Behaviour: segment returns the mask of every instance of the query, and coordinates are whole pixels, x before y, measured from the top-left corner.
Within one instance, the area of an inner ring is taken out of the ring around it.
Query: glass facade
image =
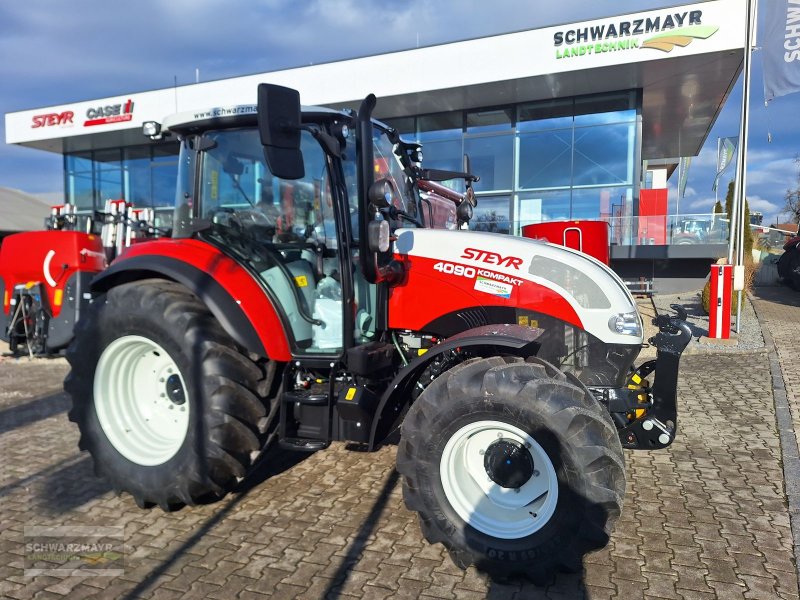
[[[543,221],[567,219],[602,219],[611,221],[632,216],[634,199],[638,194],[638,94],[634,90],[598,95],[551,100],[478,110],[460,111],[385,120],[407,138],[414,138],[423,144],[424,162],[428,168],[462,170],[464,153],[470,157],[470,169],[482,178],[474,187],[479,200],[471,225],[472,229],[519,234],[522,226]],[[460,182],[445,182],[456,187],[464,185]]]
[[[438,113],[384,120],[407,138],[423,143],[424,165],[429,168],[461,171],[465,153],[470,158],[470,170],[482,178],[474,185],[479,202],[470,225],[472,229],[517,234],[525,224],[568,219],[603,219],[612,223],[615,244],[628,244],[634,241],[629,228],[615,227],[614,223],[630,222],[636,213],[633,200],[638,197],[640,132],[637,90],[542,101],[481,109]],[[178,167],[178,143],[174,142],[65,154],[65,186],[68,200],[81,211],[103,210],[106,199],[124,198],[138,207],[166,208],[173,205]],[[463,180],[444,183],[463,191]]]
[[[166,217],[171,214],[175,195],[179,147],[177,142],[89,151],[66,154],[64,158],[66,200],[76,205],[79,211],[88,213],[94,210],[103,210],[107,199],[125,199],[140,208],[155,208],[157,213]]]

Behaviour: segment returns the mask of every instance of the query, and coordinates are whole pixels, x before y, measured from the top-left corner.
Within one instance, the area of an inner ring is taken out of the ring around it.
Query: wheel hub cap
[[[179,375],[175,373],[168,377],[166,383],[166,394],[170,401],[177,405],[183,405],[186,401],[185,396],[185,392]]]
[[[487,420],[470,423],[461,428],[452,435],[445,445],[440,462],[440,477],[444,493],[451,506],[463,521],[478,531],[497,538],[518,539],[528,536],[545,526],[555,512],[558,501],[558,480],[552,461],[542,446],[530,435],[518,427],[501,421]]]
[[[523,445],[516,441],[501,439],[491,443],[484,453],[484,467],[489,478],[501,487],[509,489],[518,489],[523,485],[533,476],[534,468],[533,458]]]

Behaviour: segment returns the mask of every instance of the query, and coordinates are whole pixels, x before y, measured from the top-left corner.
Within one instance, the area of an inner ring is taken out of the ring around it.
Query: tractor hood
[[[396,232],[395,255],[406,263],[409,274],[408,282],[417,285],[426,280],[433,310],[446,312],[451,304],[456,309],[468,306],[503,306],[536,310],[568,322],[611,344],[638,345],[642,344],[642,322],[633,299],[623,282],[608,266],[585,254],[565,247],[531,239],[491,233],[421,229],[401,229]]]

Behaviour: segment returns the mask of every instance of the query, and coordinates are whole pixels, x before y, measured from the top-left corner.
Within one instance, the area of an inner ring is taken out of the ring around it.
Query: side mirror
[[[274,176],[284,179],[299,179],[305,176],[302,153],[300,149],[301,119],[299,92],[293,89],[271,84],[258,84],[258,124],[261,142],[264,147],[265,157],[268,168]]]
[[[459,224],[463,224],[467,223],[472,219],[473,215],[473,205],[469,200],[465,199],[458,206],[456,210],[456,216]]]
[[[370,221],[367,228],[368,246],[369,250],[373,253],[384,253],[389,250],[390,240],[390,230],[389,223],[383,219],[379,221]]]

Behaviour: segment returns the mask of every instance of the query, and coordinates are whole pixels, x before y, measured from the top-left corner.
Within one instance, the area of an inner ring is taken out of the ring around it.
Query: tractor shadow
[[[590,597],[585,584],[586,572],[579,561],[575,573],[561,572],[532,581],[522,577],[508,577],[494,580],[479,572],[476,576],[486,582],[485,598],[497,600],[512,598],[538,599],[551,598],[575,600]],[[393,468],[385,479],[369,512],[362,521],[336,571],[331,577],[331,582],[319,597],[328,600],[339,600],[344,598],[346,583],[352,570],[357,570],[357,566],[387,508],[392,493],[400,482],[401,476]],[[560,513],[561,521],[575,523],[578,517],[588,516],[592,521],[605,523],[610,514],[606,507],[574,492],[566,491],[564,501],[568,508]],[[605,546],[610,540],[605,533],[597,532],[590,543],[597,547]],[[556,548],[546,548],[540,552],[544,558],[568,541],[557,538],[553,544]],[[561,457],[555,454],[553,461],[557,470],[561,464]],[[458,587],[454,591],[458,598]],[[445,561],[453,560],[449,556]],[[482,510],[479,505],[475,510]]]
[[[48,472],[36,487],[36,496],[44,510],[52,514],[62,515],[68,513],[81,506],[112,491],[111,487],[106,480],[95,476],[93,469],[93,462],[90,456],[86,455],[79,460],[60,469]]]
[[[527,600],[556,600],[583,600],[591,597],[584,583],[584,574],[572,574],[560,573],[542,585],[535,584],[529,581],[513,579],[502,582],[489,581],[485,597],[490,600],[505,600],[509,598],[523,598]]]
[[[241,497],[245,496],[254,488],[271,478],[287,471],[310,457],[314,453],[296,451],[280,448],[276,442],[263,451],[262,455],[265,459],[259,458],[242,481],[236,487],[233,492]]]
[[[0,410],[0,434],[7,433],[21,427],[24,427],[45,419],[64,413],[70,408],[70,402],[68,397],[63,391],[36,398],[24,403]]]
[[[557,598],[561,600],[575,600],[589,598],[584,583],[584,573],[571,574],[561,573],[555,576],[536,584],[526,579],[518,578],[511,578],[501,581],[493,581],[486,578],[486,587],[485,598],[495,600],[506,600],[513,597],[526,599]],[[391,494],[400,481],[400,475],[393,468],[386,478],[370,511],[355,534],[345,556],[341,560],[336,572],[331,577],[331,582],[319,597],[325,600],[339,600],[345,598],[343,590],[350,573],[358,563],[364,551],[368,548],[369,540],[387,507]],[[456,597],[459,589],[455,589]]]
[[[390,495],[398,483],[400,476],[396,470],[392,469],[384,482],[376,499],[370,511],[360,526],[348,548],[346,555],[341,561],[329,584],[320,597],[326,600],[336,600],[342,595],[342,587],[346,581],[353,566],[357,564],[368,544],[368,539],[375,529],[387,505]]]
[[[764,301],[787,306],[800,307],[800,291],[794,289],[786,285],[779,285],[775,286],[755,286],[751,292],[754,297]]]
[[[246,499],[251,491],[266,480],[287,471],[307,458],[311,454],[285,450],[276,446],[264,451],[270,459],[257,461],[252,469],[233,491],[234,496],[223,506],[201,524],[197,526],[191,536],[177,548],[132,589],[122,596],[120,600],[133,600],[139,598],[173,565],[207,535],[212,529],[226,518]]]

